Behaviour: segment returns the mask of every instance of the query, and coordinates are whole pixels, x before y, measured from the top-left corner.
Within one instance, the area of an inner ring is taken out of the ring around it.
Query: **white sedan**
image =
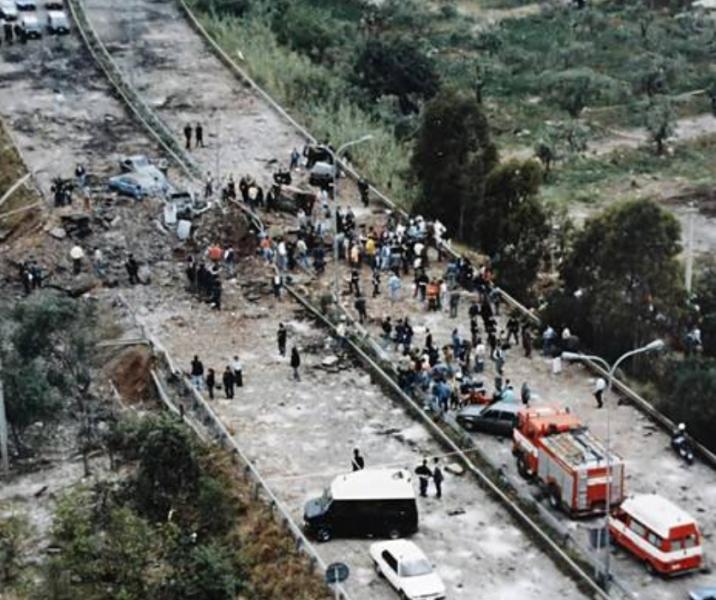
[[[423,552],[412,542],[402,539],[389,541],[373,543],[370,547],[370,554],[374,564],[376,572],[381,576],[386,578],[403,599],[416,600],[443,600],[447,597],[444,584]]]

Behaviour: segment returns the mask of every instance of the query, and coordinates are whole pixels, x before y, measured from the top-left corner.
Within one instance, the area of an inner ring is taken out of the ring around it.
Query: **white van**
[[[42,37],[42,26],[38,18],[35,14],[23,14],[20,20],[20,23],[25,35],[29,39],[38,39]]]
[[[62,35],[69,34],[69,19],[67,15],[64,11],[49,11],[48,16],[47,27],[50,34]]]

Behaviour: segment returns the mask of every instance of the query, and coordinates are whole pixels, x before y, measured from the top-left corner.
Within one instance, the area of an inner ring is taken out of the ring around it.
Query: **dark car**
[[[498,402],[490,405],[473,405],[465,407],[457,413],[456,420],[462,427],[470,431],[479,431],[492,434],[511,437],[514,428],[517,424],[518,415],[521,405],[514,402]]]

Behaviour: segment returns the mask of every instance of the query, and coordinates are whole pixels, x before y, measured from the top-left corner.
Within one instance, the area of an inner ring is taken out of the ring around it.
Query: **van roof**
[[[672,528],[695,524],[694,519],[685,511],[668,500],[656,494],[641,494],[625,499],[620,508],[662,538],[668,539]]]
[[[331,495],[334,500],[364,500],[387,499],[414,499],[415,495],[410,474],[407,470],[378,469],[364,469],[336,477],[331,484]]]

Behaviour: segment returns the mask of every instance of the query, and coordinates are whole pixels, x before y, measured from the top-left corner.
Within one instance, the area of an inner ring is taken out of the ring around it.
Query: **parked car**
[[[48,14],[48,30],[50,34],[64,35],[69,33],[69,20],[67,14],[63,11],[50,11]]]
[[[309,184],[315,186],[323,188],[327,188],[333,184],[335,168],[337,168],[334,165],[327,162],[316,162],[310,170],[309,179]]]
[[[369,550],[376,572],[387,580],[402,598],[413,600],[444,600],[446,596],[446,588],[439,575],[434,571],[434,567],[417,545],[410,541],[403,539],[372,543]]]
[[[18,11],[16,6],[9,0],[5,0],[7,1],[0,2],[0,19],[9,22],[16,21],[18,18]]]
[[[133,155],[131,156],[126,156],[120,159],[119,163],[120,167],[123,172],[131,172],[143,169],[152,165],[151,161],[145,155]]]
[[[27,38],[32,39],[37,39],[42,37],[43,28],[37,16],[32,14],[26,14],[21,17],[20,22],[22,28]]]
[[[463,408],[456,415],[457,422],[464,428],[470,431],[479,431],[504,436],[511,437],[515,426],[517,425],[518,413],[522,404],[502,401],[487,405],[471,405]]]
[[[15,0],[15,4],[18,10],[23,11],[33,11],[37,10],[36,0]]]
[[[418,527],[418,516],[416,499],[410,473],[405,470],[377,469],[366,469],[336,477],[322,497],[311,500],[305,505],[304,520],[307,531],[319,541],[325,542],[338,535],[346,537],[374,535],[386,536],[393,539],[414,533]]]
[[[140,182],[134,177],[128,174],[124,174],[109,178],[109,188],[119,194],[129,196],[139,200],[143,199],[148,194]]]
[[[698,588],[689,592],[689,600],[716,600],[716,584],[715,586]]]

